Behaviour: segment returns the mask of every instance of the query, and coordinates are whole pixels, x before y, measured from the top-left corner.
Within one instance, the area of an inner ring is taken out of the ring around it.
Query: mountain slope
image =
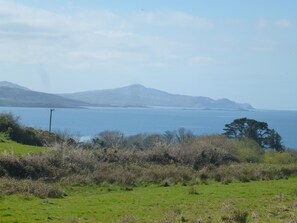
[[[8,87],[13,88],[27,90],[31,90],[27,88],[13,83],[5,81],[0,81],[0,87]]]
[[[0,82],[0,106],[26,107],[77,107],[89,105],[87,103],[75,100],[64,98],[60,96],[56,95],[38,92],[32,91],[24,87],[7,82]]]
[[[99,106],[108,106],[152,106],[175,107],[184,107],[204,109],[211,109],[234,110],[246,110],[253,109],[251,105],[247,104],[243,104],[237,103],[227,99],[222,99],[216,100],[206,97],[199,97],[180,95],[172,94],[162,91],[150,88],[147,88],[141,85],[132,85],[130,86],[114,89],[102,90],[83,92],[68,94],[62,94],[62,96],[68,98],[87,102],[88,103]]]

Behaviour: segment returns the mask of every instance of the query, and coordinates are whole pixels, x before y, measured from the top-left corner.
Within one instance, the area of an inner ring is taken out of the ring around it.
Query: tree
[[[284,151],[284,147],[281,142],[282,139],[280,135],[279,135],[273,128],[270,132],[269,136],[266,139],[266,143],[270,149],[271,148],[272,148],[276,150],[277,151]]]
[[[193,131],[187,130],[184,128],[180,128],[177,130],[176,137],[178,142],[181,143],[186,142],[194,138],[194,134],[191,132]]]
[[[124,134],[118,131],[104,131],[99,134],[99,135],[92,139],[93,143],[95,144],[99,144],[101,147],[106,148],[118,148],[122,145],[123,145],[124,138]]]
[[[176,131],[168,131],[170,130],[166,131],[165,132],[163,135],[163,137],[166,143],[168,144],[175,143],[176,141],[176,133],[177,135]]]
[[[240,139],[247,138],[252,139],[258,143],[262,148],[271,148],[276,150],[277,151],[281,151],[284,149],[282,144],[281,141],[281,137],[274,129],[270,129],[268,128],[268,124],[264,122],[260,122],[252,119],[245,118],[241,118],[239,119],[235,119],[232,123],[228,124],[225,125],[224,132],[225,130],[224,135],[225,135],[230,138],[236,139]]]

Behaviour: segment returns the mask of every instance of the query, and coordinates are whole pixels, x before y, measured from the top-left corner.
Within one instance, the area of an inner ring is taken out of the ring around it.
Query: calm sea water
[[[53,112],[52,129],[55,131],[65,132],[83,137],[91,137],[105,130],[118,130],[127,135],[142,133],[162,133],[167,130],[176,130],[182,127],[192,131],[196,134],[200,135],[207,134],[219,134],[223,132],[224,125],[231,122],[237,118],[245,117],[267,122],[270,128],[274,128],[282,136],[284,144],[288,147],[297,149],[297,111],[269,111],[265,110],[247,111],[218,111],[190,109],[172,108],[93,108],[89,109],[57,109]],[[22,108],[0,107],[0,112],[11,112],[21,118],[21,123],[35,128],[49,129],[49,109],[43,108]]]

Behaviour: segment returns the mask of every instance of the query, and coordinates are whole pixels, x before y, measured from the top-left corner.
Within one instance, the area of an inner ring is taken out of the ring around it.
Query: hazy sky
[[[257,108],[280,109],[297,109],[297,0],[144,0],[71,0],[0,0],[0,80],[10,81],[38,91],[59,93],[119,87],[137,83],[173,93],[220,98],[227,98],[240,102],[248,102]]]

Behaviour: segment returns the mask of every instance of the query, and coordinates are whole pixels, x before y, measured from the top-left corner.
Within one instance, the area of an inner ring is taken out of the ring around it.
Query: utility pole
[[[50,114],[49,127],[49,132],[51,132],[52,118],[52,114],[55,109],[51,108],[50,110]]]

